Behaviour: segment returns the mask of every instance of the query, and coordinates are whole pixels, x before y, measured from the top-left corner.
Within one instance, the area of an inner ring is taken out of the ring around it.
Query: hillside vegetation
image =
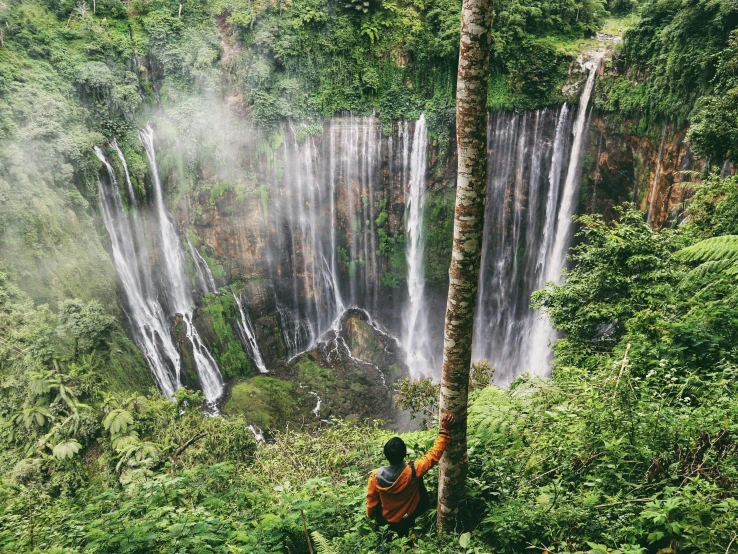
[[[583,243],[573,253],[578,263],[561,286],[551,286],[534,297],[567,337],[556,344],[556,367],[551,381],[519,378],[507,392],[490,385],[472,395],[468,534],[435,538],[431,513],[421,522],[427,532],[416,544],[419,552],[496,551],[514,553],[533,546],[553,552],[725,552],[738,534],[736,427],[738,421],[736,339],[738,316],[736,289],[738,178],[711,179],[698,187],[689,209],[689,222],[676,230],[652,231],[637,211],[625,206],[618,222],[608,224],[593,216],[581,217]],[[183,389],[171,403],[156,395],[127,395],[106,391],[95,363],[99,334],[79,333],[79,348],[92,352],[44,366],[39,359],[49,341],[27,332],[4,344],[4,360],[15,360],[17,370],[4,378],[5,399],[2,408],[4,476],[0,490],[0,548],[7,552],[307,552],[302,516],[325,552],[369,551],[381,540],[363,513],[366,473],[381,462],[381,444],[390,436],[373,425],[330,422],[321,430],[276,431],[273,442],[257,445],[240,417],[207,418],[197,407],[202,397]],[[405,435],[415,456],[431,446],[433,432]],[[23,312],[6,287],[3,291],[3,313]],[[175,451],[193,437],[198,439],[178,456]]]
[[[128,161],[135,188],[144,199],[147,168],[135,132],[159,106],[187,141],[187,171],[195,175],[200,146],[213,147],[191,130],[213,101],[228,103],[268,138],[287,118],[312,124],[341,110],[377,114],[385,122],[426,112],[433,142],[448,144],[452,133],[459,2],[442,0],[387,1],[144,1],[0,0],[0,479],[0,553],[309,552],[308,540],[319,553],[373,551],[383,539],[364,515],[366,473],[382,463],[381,446],[390,435],[378,422],[327,421],[318,426],[285,429],[267,417],[271,442],[257,444],[243,415],[205,416],[200,393],[182,389],[168,402],[156,391],[140,353],[125,332],[115,277],[97,212],[98,165],[91,148],[117,136]],[[566,336],[555,344],[555,368],[550,381],[520,377],[507,391],[489,385],[471,395],[468,503],[464,530],[440,538],[433,530],[434,513],[422,517],[415,545],[397,540],[384,551],[450,552],[727,553],[738,551],[737,449],[738,423],[738,178],[707,176],[695,189],[681,226],[653,231],[632,206],[623,206],[614,222],[584,215],[567,280],[535,294],[533,301]],[[597,107],[614,118],[638,118],[647,130],[666,122],[690,126],[696,152],[717,161],[736,156],[736,7],[728,1],[659,0],[643,3],[598,90]],[[637,7],[628,2],[508,1],[497,3],[489,106],[525,109],[557,103],[577,42],[599,29],[607,13],[629,13]],[[403,434],[415,457],[431,447],[433,431]],[[268,392],[280,400],[290,394],[277,384]]]

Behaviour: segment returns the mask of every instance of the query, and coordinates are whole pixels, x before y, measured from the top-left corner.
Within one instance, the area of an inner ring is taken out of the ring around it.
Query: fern
[[[676,253],[676,257],[686,262],[702,262],[687,273],[680,283],[679,287],[687,287],[695,285],[707,278],[711,279],[718,274],[722,273],[732,276],[738,275],[738,235],[724,235],[701,241],[691,246],[684,248]]]
[[[67,458],[71,458],[78,453],[82,445],[77,441],[73,439],[69,439],[69,440],[59,443],[54,447],[52,452],[55,457],[60,460],[63,460]]]
[[[684,277],[679,284],[679,288],[687,288],[698,284],[706,278],[708,277],[712,278],[716,274],[728,270],[734,266],[733,262],[730,260],[710,260],[699,265],[688,272]]]
[[[32,405],[25,406],[21,414],[17,415],[14,420],[17,424],[22,422],[26,429],[30,429],[34,426],[43,427],[47,421],[52,421],[54,417],[48,408],[43,399],[40,398]]]
[[[483,442],[490,442],[500,437],[514,432],[519,425],[521,417],[518,406],[514,404],[508,394],[496,387],[488,387],[483,390],[469,408],[469,425],[471,432]]]
[[[689,262],[701,262],[729,260],[733,262],[738,262],[738,235],[725,235],[704,240],[683,249],[677,252],[677,256],[683,260]]]
[[[129,425],[134,423],[132,416],[127,410],[121,409],[115,409],[107,415],[103,422],[104,427],[113,435],[126,432]]]
[[[311,535],[317,547],[318,554],[338,554],[338,550],[332,547],[329,542],[321,533],[317,531],[313,531]]]

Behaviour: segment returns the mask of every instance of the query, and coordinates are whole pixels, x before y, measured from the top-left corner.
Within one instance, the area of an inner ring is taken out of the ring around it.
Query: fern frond
[[[728,270],[728,274],[736,270],[737,265],[730,260],[710,260],[699,265],[688,272],[684,277],[679,284],[679,288],[687,288],[695,285],[702,281],[707,277]]]
[[[728,260],[732,262],[738,262],[738,235],[725,235],[703,240],[693,245],[682,249],[677,252],[676,256],[681,259],[688,262],[698,262],[719,261]]]
[[[331,546],[329,542],[321,533],[317,531],[313,531],[311,535],[317,547],[318,554],[339,554],[337,550]]]
[[[517,408],[507,394],[497,387],[488,387],[481,392],[469,409],[469,427],[471,432],[483,442],[488,442],[512,432],[519,425],[520,417]]]

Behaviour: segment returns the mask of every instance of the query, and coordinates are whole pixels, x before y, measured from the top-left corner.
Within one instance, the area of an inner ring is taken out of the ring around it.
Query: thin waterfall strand
[[[146,283],[151,281],[150,268],[145,264],[139,265],[139,256],[135,250],[144,248],[141,242],[137,244],[135,238],[143,235],[138,218],[135,218],[133,228],[124,211],[114,170],[108,162],[100,148],[95,147],[94,152],[108,172],[109,184],[99,183],[99,196],[103,220],[110,238],[114,265],[125,296],[124,306],[130,322],[134,339],[148,363],[157,385],[169,399],[180,386],[179,376],[180,362],[179,353],[172,339],[168,321],[163,308],[151,292],[151,287],[147,288]]]
[[[207,263],[198,250],[194,247],[189,239],[187,239],[189,250],[197,272],[198,280],[204,293],[217,293],[217,287],[212,273]]]
[[[262,374],[268,372],[261,352],[258,345],[250,318],[244,308],[240,294],[238,296],[234,294],[233,295],[239,309],[240,319],[238,326],[241,336],[242,342],[249,356]]]
[[[201,338],[192,320],[194,304],[188,288],[183,255],[178,237],[164,205],[161,182],[155,155],[153,128],[148,126],[140,132],[141,141],[147,154],[154,190],[154,198],[160,237],[160,247],[164,259],[163,270],[168,286],[167,292],[174,312],[182,315],[186,336],[192,346],[195,365],[201,387],[208,403],[213,404],[222,396],[224,386],[219,367]]]
[[[652,186],[647,215],[647,223],[650,225],[653,219],[656,200],[658,197],[658,185],[660,177],[664,146],[666,135],[666,125],[664,125],[658,154],[657,163]]]

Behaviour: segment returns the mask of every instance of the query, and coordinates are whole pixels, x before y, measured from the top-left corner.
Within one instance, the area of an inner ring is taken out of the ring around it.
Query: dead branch
[[[195,436],[190,439],[175,450],[171,457],[171,463],[170,474],[174,475],[176,463],[179,455],[187,448],[193,443],[207,435],[206,431]]]
[[[300,510],[305,534],[310,554],[314,554],[314,552],[311,541],[308,531],[306,523],[306,517],[305,519],[304,509],[301,508]]]

